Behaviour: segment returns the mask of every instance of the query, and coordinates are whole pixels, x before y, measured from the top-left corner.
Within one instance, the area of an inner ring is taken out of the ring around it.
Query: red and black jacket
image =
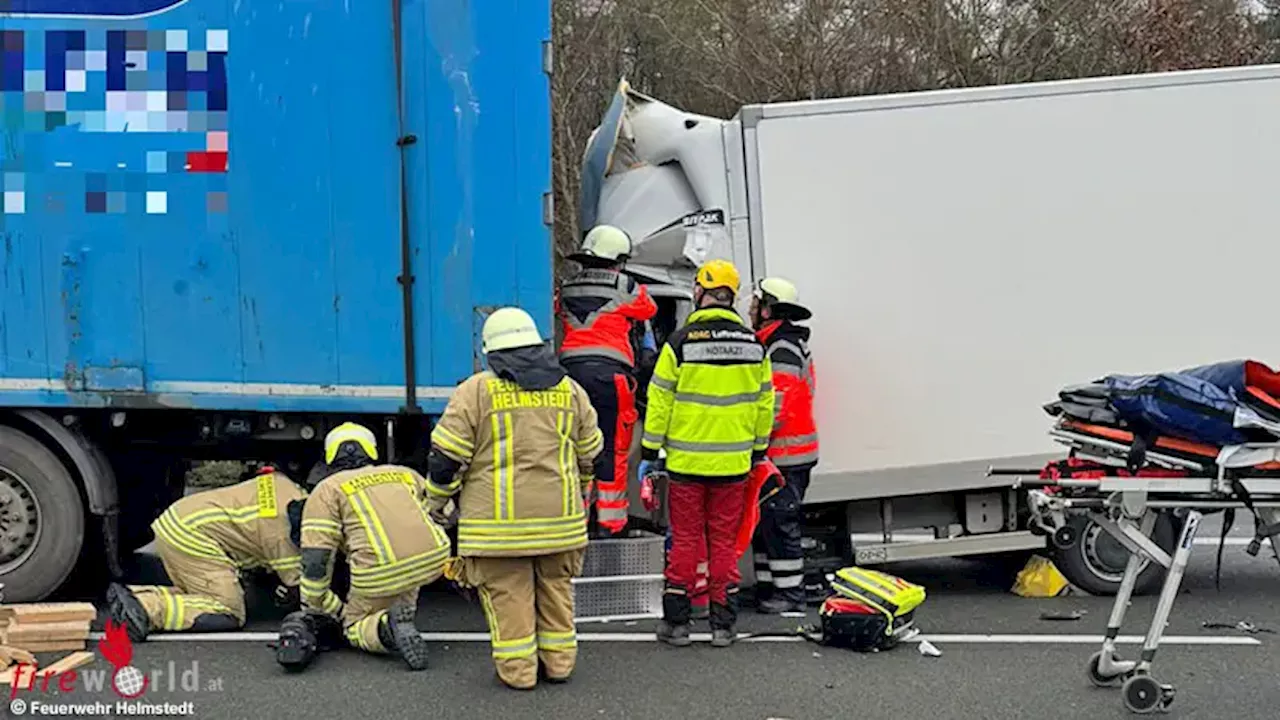
[[[587,268],[563,283],[556,300],[556,312],[563,325],[563,340],[560,352],[561,360],[579,358],[609,358],[633,369],[636,365],[635,326],[653,318],[657,311],[657,306],[643,285],[615,269]]]
[[[772,366],[772,379],[775,392],[775,420],[768,451],[769,457],[778,468],[810,468],[817,464],[819,446],[813,406],[816,387],[816,374],[808,346],[810,329],[785,320],[770,321],[755,334],[766,347]]]

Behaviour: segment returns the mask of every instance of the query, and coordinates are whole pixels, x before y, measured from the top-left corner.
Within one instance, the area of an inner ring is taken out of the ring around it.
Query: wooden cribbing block
[[[85,651],[78,651],[70,654],[44,668],[39,671],[42,675],[47,672],[55,675],[72,670],[90,663],[94,660],[94,653]]]
[[[0,671],[15,663],[35,663],[35,658],[31,653],[23,649],[4,645],[0,645]]]
[[[35,603],[0,606],[0,617],[7,616],[10,622],[16,622],[25,624],[46,623],[92,621],[97,615],[96,609],[91,603],[64,602],[62,603]]]
[[[79,621],[56,622],[42,623],[16,622],[11,620],[5,631],[0,632],[0,642],[23,647],[32,642],[42,642],[64,640],[85,640],[90,630],[90,621]]]
[[[34,653],[60,651],[81,651],[86,649],[86,639],[82,638],[77,640],[54,640],[38,642],[26,642],[22,644],[22,649]]]

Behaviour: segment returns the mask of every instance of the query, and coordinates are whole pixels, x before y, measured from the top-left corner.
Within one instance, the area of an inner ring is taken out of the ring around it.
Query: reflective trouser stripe
[[[768,564],[772,575],[774,586],[780,589],[786,589],[798,587],[802,584],[803,578],[804,562],[802,558],[794,559],[777,559],[769,560]]]
[[[529,657],[537,654],[538,646],[536,634],[512,639],[502,639],[499,632],[499,619],[493,606],[490,594],[486,588],[482,586],[478,589],[483,610],[490,629],[492,656],[496,659],[511,659]]]
[[[345,630],[345,636],[351,645],[367,652],[380,653],[387,652],[380,641],[375,641],[378,637],[378,627],[388,611],[382,610],[374,613],[348,626]]]
[[[239,618],[238,612],[212,597],[198,595],[186,594],[176,588],[168,586],[129,586],[130,591],[134,593],[146,612],[154,629],[171,632],[183,631],[191,628],[199,617],[206,614],[220,614]]]
[[[549,651],[561,651],[573,649],[577,648],[576,635],[576,631],[558,632],[544,632],[536,633],[538,649]]]
[[[768,556],[763,553],[753,553],[753,559],[756,581],[763,583],[771,583],[773,580],[773,576],[769,568],[769,563]]]

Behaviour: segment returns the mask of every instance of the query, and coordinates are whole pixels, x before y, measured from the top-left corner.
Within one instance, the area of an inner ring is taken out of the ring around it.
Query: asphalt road
[[[652,621],[583,625],[578,669],[571,684],[520,692],[504,689],[493,676],[480,609],[448,591],[424,592],[418,624],[427,633],[463,633],[432,645],[432,668],[413,674],[395,660],[345,651],[325,655],[304,675],[284,675],[264,643],[275,624],[270,617],[255,620],[243,635],[157,640],[136,646],[132,664],[154,674],[145,702],[191,702],[198,718],[456,717],[661,718],[948,718],[1129,717],[1117,690],[1095,690],[1085,678],[1084,666],[1106,622],[1111,600],[1084,595],[1034,601],[1009,594],[1006,580],[978,561],[945,560],[902,564],[889,569],[926,587],[930,596],[918,614],[918,625],[943,655],[925,658],[913,643],[879,654],[862,655],[767,637],[718,651],[701,642],[690,649],[667,648],[651,641]],[[1178,688],[1170,718],[1275,718],[1280,704],[1280,635],[1204,629],[1202,623],[1248,621],[1280,631],[1280,568],[1271,557],[1249,558],[1239,546],[1226,547],[1221,591],[1214,590],[1214,546],[1199,545],[1167,631],[1172,638],[1156,656],[1155,677]],[[81,687],[71,692],[21,690],[16,697],[27,703],[23,717],[38,717],[36,703],[116,703],[115,694]],[[1123,635],[1144,635],[1155,598],[1135,598]],[[803,621],[744,614],[741,632],[782,631]],[[1041,620],[1041,612],[1086,611],[1082,619],[1069,622]],[[83,670],[112,670],[100,657]],[[1131,658],[1138,648],[1130,643],[1123,648]]]

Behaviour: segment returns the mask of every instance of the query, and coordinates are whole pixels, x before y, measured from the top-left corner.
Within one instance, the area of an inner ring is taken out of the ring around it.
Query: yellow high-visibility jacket
[[[430,584],[441,576],[451,548],[447,535],[428,515],[425,505],[425,479],[411,468],[395,465],[375,465],[338,472],[323,479],[312,492],[305,505],[302,523],[302,550],[329,550],[328,562],[322,577],[302,577],[301,594],[305,606],[334,615],[341,609],[341,603],[330,588],[333,559],[337,552],[345,552],[350,570],[350,593],[367,597],[390,597]]]
[[[586,547],[587,533],[583,495],[590,482],[593,462],[604,444],[596,413],[583,388],[567,376],[547,390],[525,390],[487,370],[469,378],[456,389],[430,438],[435,449],[465,467],[449,478],[429,477],[427,491],[439,499],[459,495],[458,554],[463,557],[516,557],[545,555]]]
[[[151,525],[157,538],[182,553],[222,563],[240,569],[265,568],[274,571],[284,586],[297,587],[300,579],[300,552],[291,539],[287,508],[292,500],[306,499],[307,493],[282,472],[269,472],[230,486],[199,492],[180,499],[164,511]]]
[[[685,326],[673,334],[663,346],[648,389],[648,407],[642,440],[642,454],[647,459],[656,459],[661,448],[666,451],[666,469],[675,477],[726,479],[746,476],[752,465],[753,455],[762,458],[767,450],[774,419],[774,398],[771,363],[762,344],[734,311],[726,308],[707,308],[691,313]]]

